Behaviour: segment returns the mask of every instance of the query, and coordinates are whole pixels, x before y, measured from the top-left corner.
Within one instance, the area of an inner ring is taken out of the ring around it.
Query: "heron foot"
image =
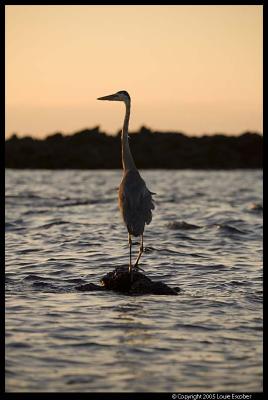
[[[133,281],[133,267],[130,263],[129,267],[130,279],[132,283]]]
[[[135,264],[133,267],[133,269],[141,270],[141,271],[145,272],[145,270],[140,267],[139,266]]]

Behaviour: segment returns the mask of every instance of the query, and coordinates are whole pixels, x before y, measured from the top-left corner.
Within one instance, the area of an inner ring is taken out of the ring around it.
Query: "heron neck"
[[[122,150],[122,162],[124,171],[136,169],[136,168],[130,149],[128,139],[128,130],[130,114],[130,101],[129,103],[125,103],[126,109],[123,127],[121,136]]]

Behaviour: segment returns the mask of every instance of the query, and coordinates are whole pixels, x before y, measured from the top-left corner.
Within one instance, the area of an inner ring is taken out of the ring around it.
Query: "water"
[[[145,250],[140,265],[151,278],[182,288],[179,296],[128,296],[110,292],[78,292],[74,287],[81,283],[96,282],[116,266],[128,263],[127,231],[122,224],[117,204],[117,190],[121,177],[121,171],[31,171],[6,170],[6,391],[30,392],[34,391],[107,392],[250,391],[262,391],[262,171],[141,171],[149,189],[157,193],[153,221],[145,231]]]

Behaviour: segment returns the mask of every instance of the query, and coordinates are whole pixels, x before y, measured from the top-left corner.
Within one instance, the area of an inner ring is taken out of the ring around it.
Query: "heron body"
[[[144,181],[137,170],[130,170],[125,172],[119,188],[119,207],[121,211],[123,219],[130,235],[137,237],[142,235],[144,231],[145,225],[150,223],[152,219],[152,210],[154,206],[151,192],[148,190]]]
[[[119,91],[117,93],[99,98],[99,100],[122,101],[125,105],[125,115],[121,138],[122,154],[123,176],[122,180],[120,184],[118,196],[119,206],[123,219],[128,231],[129,253],[129,269],[132,275],[132,253],[131,251],[132,241],[131,237],[141,236],[141,242],[138,256],[134,264],[134,268],[138,267],[138,263],[143,252],[143,235],[145,227],[145,224],[150,224],[152,217],[152,211],[154,207],[152,196],[153,192],[150,192],[135,165],[130,149],[128,139],[128,129],[130,114],[131,100],[129,94],[125,91]]]

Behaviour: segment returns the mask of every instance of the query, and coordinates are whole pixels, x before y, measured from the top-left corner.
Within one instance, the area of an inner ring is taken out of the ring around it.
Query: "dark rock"
[[[133,277],[132,282],[129,271],[128,266],[124,267],[118,267],[113,271],[107,274],[101,279],[101,283],[104,285],[107,290],[113,290],[123,292],[129,292],[134,284],[138,281],[144,281],[144,288],[145,286],[145,282],[149,284],[151,281],[150,279],[140,272],[137,269],[133,270]]]
[[[128,266],[124,266],[122,267],[118,267],[114,270],[106,274],[101,280],[101,286],[90,283],[81,285],[76,287],[77,290],[82,291],[96,291],[111,290],[122,293],[132,295],[152,294],[159,295],[176,295],[181,290],[177,287],[175,288],[171,288],[162,282],[154,282],[144,274],[137,269],[133,269],[133,278],[131,282],[130,272],[129,274]]]
[[[140,279],[133,283],[131,287],[130,292],[132,294],[145,294],[166,295],[177,295],[177,291],[175,289],[171,288],[164,283],[162,282],[158,282],[148,281],[145,279]]]

